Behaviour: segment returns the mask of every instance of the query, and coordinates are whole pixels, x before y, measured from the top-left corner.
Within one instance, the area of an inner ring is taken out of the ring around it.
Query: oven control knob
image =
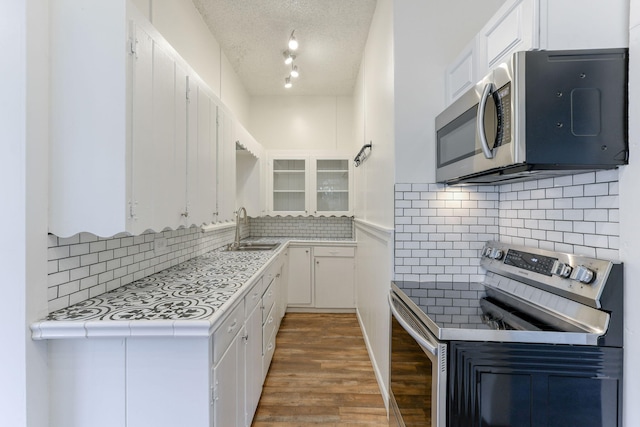
[[[503,255],[504,254],[502,250],[493,248],[490,253],[489,256],[489,258],[493,259],[498,260],[502,259]]]
[[[570,278],[581,283],[585,283],[586,284],[590,283],[594,280],[595,276],[595,272],[587,267],[581,265],[575,268],[572,273]]]
[[[492,248],[487,246],[487,247],[484,248],[482,254],[483,257],[490,257],[490,255],[493,249]]]
[[[567,264],[559,262],[560,261],[555,261],[552,267],[551,273],[554,275],[559,276],[563,278],[568,278],[571,274],[572,270],[573,270],[571,266]]]

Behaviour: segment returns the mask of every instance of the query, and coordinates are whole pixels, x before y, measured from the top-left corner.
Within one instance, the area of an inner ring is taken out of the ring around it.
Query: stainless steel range
[[[437,282],[393,282],[389,300],[392,311],[391,392],[392,425],[409,426],[516,426],[520,427],[533,426],[621,426],[623,325],[622,320],[623,291],[622,264],[611,261],[512,245],[491,241],[481,250],[480,263],[488,272],[483,283]]]

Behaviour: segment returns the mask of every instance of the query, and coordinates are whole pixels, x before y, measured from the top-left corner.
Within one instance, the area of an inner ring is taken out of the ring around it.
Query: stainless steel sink
[[[281,244],[279,243],[263,243],[255,242],[257,243],[249,242],[239,243],[238,247],[231,244],[227,247],[226,251],[264,251],[273,250]]]

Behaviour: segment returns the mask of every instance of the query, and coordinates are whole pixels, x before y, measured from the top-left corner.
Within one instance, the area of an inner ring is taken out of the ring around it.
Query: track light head
[[[284,60],[285,64],[288,65],[292,63],[295,58],[295,54],[294,56],[289,50],[287,50],[283,52]]]
[[[290,37],[288,44],[289,49],[293,51],[294,51],[297,49],[299,45],[297,40],[294,35],[295,30],[293,30]]]

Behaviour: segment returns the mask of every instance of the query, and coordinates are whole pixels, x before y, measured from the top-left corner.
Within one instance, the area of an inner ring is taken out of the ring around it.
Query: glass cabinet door
[[[273,212],[306,212],[306,159],[273,159]]]
[[[316,183],[315,187],[316,207],[316,213],[339,212],[347,212],[350,210],[349,201],[349,160],[345,159],[316,159]]]

